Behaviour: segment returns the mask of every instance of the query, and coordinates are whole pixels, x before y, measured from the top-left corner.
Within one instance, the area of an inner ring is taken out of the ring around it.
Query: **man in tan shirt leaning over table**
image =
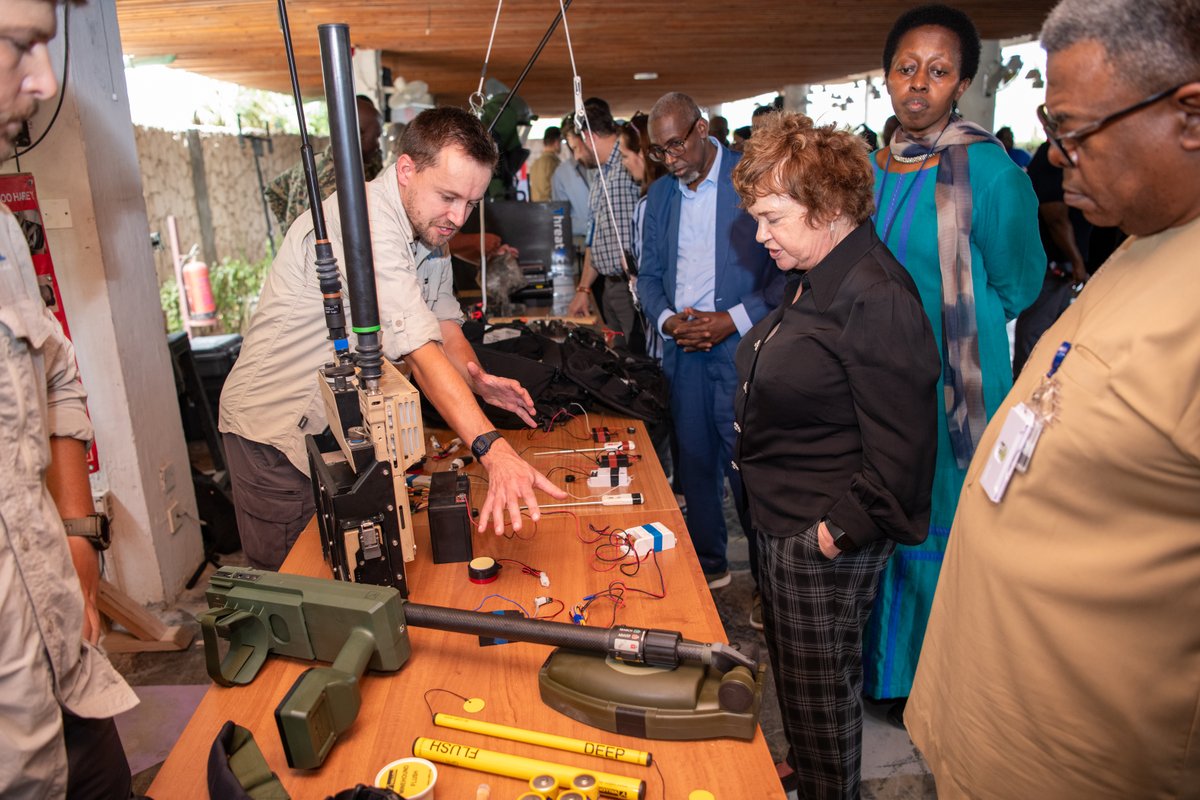
[[[531,397],[517,382],[484,373],[459,327],[463,316],[450,290],[450,269],[440,252],[483,196],[496,161],[496,147],[479,120],[460,108],[444,107],[423,111],[404,131],[400,159],[366,186],[384,356],[394,361],[404,359],[411,367],[419,389],[466,444],[489,439],[495,434],[471,392],[489,403],[517,413],[533,426]],[[269,272],[240,355],[222,391],[219,426],[224,438],[243,548],[253,567],[277,570],[315,510],[303,437],[321,432],[327,424],[316,371],[333,358],[316,274],[311,215],[304,215],[292,225]],[[495,439],[480,460],[489,473],[488,494],[479,514],[481,530],[490,520],[500,534],[506,511],[515,531],[521,528],[520,504],[529,505],[532,520],[538,520],[535,487],[559,498],[566,496],[529,464],[504,439]],[[328,233],[345,280],[345,267],[336,193],[323,202]]]

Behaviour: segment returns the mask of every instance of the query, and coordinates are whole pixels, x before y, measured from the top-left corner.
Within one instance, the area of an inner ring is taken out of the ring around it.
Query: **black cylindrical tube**
[[[378,386],[381,375],[382,358],[379,319],[357,111],[352,72],[349,26],[343,24],[325,24],[318,27],[325,90],[330,124],[331,142],[342,234],[343,253],[349,288],[352,328],[357,337],[356,358],[362,383],[369,390]]]
[[[411,626],[484,636],[495,636],[512,640],[604,653],[608,650],[609,630],[519,617],[505,617],[492,614],[405,602],[404,609],[405,621]]]
[[[405,621],[411,626],[554,646],[607,655],[622,660],[669,668],[679,665],[679,652],[666,652],[662,645],[673,640],[680,642],[679,633],[622,627],[598,628],[517,617],[508,617],[485,613],[411,603],[404,604]],[[645,637],[641,634],[649,635],[656,645],[648,660],[641,644]],[[701,651],[689,648],[694,660],[701,661]],[[637,652],[630,650],[635,645]]]

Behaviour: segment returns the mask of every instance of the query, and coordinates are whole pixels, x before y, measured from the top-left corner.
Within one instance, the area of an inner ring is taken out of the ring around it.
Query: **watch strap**
[[[62,521],[67,535],[85,538],[98,550],[103,551],[109,548],[111,541],[107,517],[99,514],[92,514],[84,517],[64,519]]]

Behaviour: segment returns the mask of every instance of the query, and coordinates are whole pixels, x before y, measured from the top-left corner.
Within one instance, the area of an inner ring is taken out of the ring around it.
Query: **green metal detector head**
[[[755,664],[754,669],[739,665],[723,671],[711,665],[689,662],[670,669],[626,664],[600,655],[559,648],[552,652],[539,671],[540,698],[553,709],[583,723],[612,732],[651,739],[692,740],[725,737],[752,739],[759,721],[765,664]]]

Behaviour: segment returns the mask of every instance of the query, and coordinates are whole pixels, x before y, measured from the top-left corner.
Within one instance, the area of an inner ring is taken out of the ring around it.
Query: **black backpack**
[[[536,332],[524,323],[487,324],[479,321],[469,321],[463,324],[463,334],[471,343],[483,368],[489,373],[518,380],[529,392],[537,409],[537,423],[544,426],[562,412],[573,414],[603,406],[651,425],[667,418],[669,406],[667,385],[659,365],[652,359],[634,355],[623,348],[608,348],[600,334],[590,329],[567,325],[562,343]],[[517,429],[526,427],[519,417],[505,410],[483,404],[484,413],[498,428]],[[423,410],[434,424],[445,424],[432,405],[423,399]]]

